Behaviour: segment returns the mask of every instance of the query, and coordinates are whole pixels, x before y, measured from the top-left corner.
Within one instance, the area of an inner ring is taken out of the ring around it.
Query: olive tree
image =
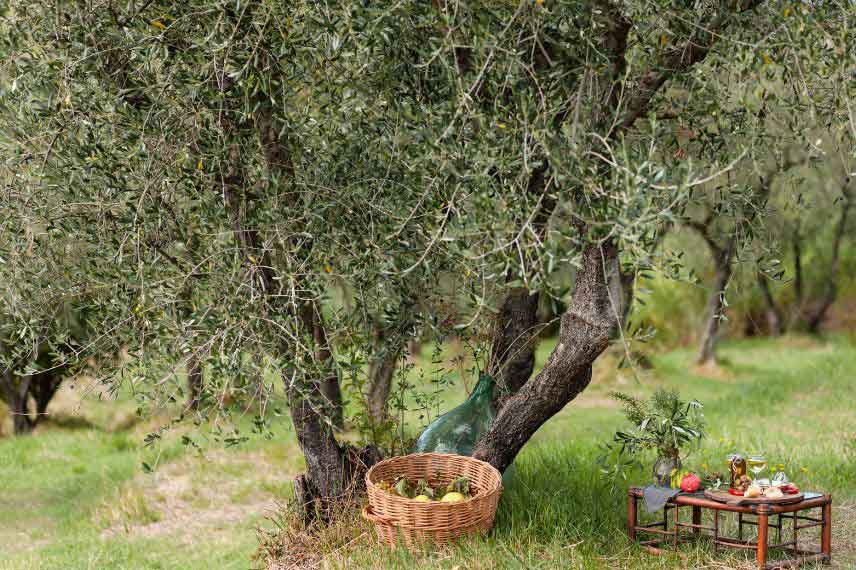
[[[407,338],[415,329],[474,331],[492,348],[488,368],[499,380],[499,414],[474,454],[504,471],[536,430],[589,385],[593,363],[613,339],[623,311],[622,274],[656,263],[654,250],[663,229],[682,219],[706,184],[730,185],[724,201],[746,194],[727,174],[756,169],[770,149],[765,117],[750,113],[739,141],[716,145],[724,137],[718,126],[697,125],[719,151],[691,160],[674,160],[675,124],[687,128],[716,113],[739,113],[771,71],[810,100],[792,69],[828,39],[845,50],[829,52],[819,73],[843,87],[824,100],[841,110],[852,63],[852,16],[844,7],[825,3],[790,7],[759,0],[682,4],[654,1],[553,1],[377,3],[196,0],[182,3],[91,0],[84,2],[12,2],[3,17],[4,50],[9,54],[1,117],[9,193],[32,231],[61,238],[75,252],[48,268],[55,286],[85,285],[103,332],[92,346],[131,346],[141,379],[160,386],[154,365],[178,354],[178,367],[201,355],[234,387],[253,395],[265,366],[275,366],[285,386],[290,417],[308,469],[297,481],[299,500],[323,514],[357,483],[361,469],[379,455],[373,447],[356,448],[337,437],[344,372],[369,369],[386,378]],[[560,324],[558,343],[543,368],[533,377],[539,298],[562,296],[562,275],[573,274],[573,290]],[[10,264],[31,264],[19,235],[4,244]],[[354,290],[349,307],[333,298],[337,281]],[[792,146],[808,144],[792,130],[777,136]]]

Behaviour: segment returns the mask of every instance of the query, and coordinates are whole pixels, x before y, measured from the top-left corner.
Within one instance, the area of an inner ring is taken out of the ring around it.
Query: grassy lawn
[[[684,396],[704,401],[710,436],[686,462],[689,467],[705,464],[724,468],[724,456],[732,450],[763,451],[805,489],[832,491],[836,501],[834,547],[837,567],[856,566],[856,416],[853,399],[856,348],[842,337],[822,342],[795,337],[779,340],[738,341],[722,347],[723,365],[717,369],[694,370],[690,351],[674,351],[654,358],[651,370],[615,371],[608,361],[601,364],[589,389],[541,429],[518,459],[513,478],[502,499],[495,530],[488,539],[471,541],[443,552],[415,557],[403,551],[391,552],[374,547],[369,527],[353,528],[325,546],[324,564],[332,567],[551,568],[722,568],[746,566],[748,559],[739,556],[714,558],[705,547],[687,548],[684,557],[654,558],[639,551],[624,537],[625,492],[603,480],[595,464],[599,446],[620,423],[620,409],[607,397],[611,389],[645,395],[661,384],[679,388]],[[288,494],[290,478],[301,469],[301,460],[283,419],[273,440],[257,438],[241,446],[224,449],[212,445],[200,453],[178,443],[176,436],[156,449],[144,447],[141,439],[156,424],[128,425],[129,402],[84,401],[77,416],[68,415],[78,402],[73,394],[64,394],[57,405],[67,418],[27,438],[3,438],[0,445],[0,569],[87,568],[248,568],[258,543],[255,530]],[[457,403],[463,388],[457,385],[446,400]],[[153,473],[142,473],[141,462],[158,465]],[[545,344],[538,356],[543,361],[550,347]]]
[[[80,398],[66,390],[51,404],[58,420],[45,424],[31,437],[0,439],[0,569],[106,568],[129,569],[216,568],[245,569],[257,545],[256,530],[290,493],[290,480],[303,466],[289,432],[276,439],[253,438],[241,446],[226,448],[215,445],[204,446],[202,453],[180,443],[180,435],[190,428],[174,429],[159,447],[147,447],[142,440],[168,418],[164,416],[133,426],[133,403],[124,397],[112,402]],[[203,443],[211,428],[194,432]],[[152,473],[143,472],[143,462],[156,467]]]

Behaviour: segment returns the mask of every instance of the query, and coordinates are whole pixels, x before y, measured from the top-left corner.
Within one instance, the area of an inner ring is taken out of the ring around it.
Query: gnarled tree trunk
[[[367,375],[367,384],[365,396],[369,414],[375,423],[383,423],[388,417],[388,400],[398,363],[407,340],[396,331],[384,326],[379,323],[374,323],[372,334],[372,357],[369,363]]]
[[[708,246],[712,254],[715,266],[715,275],[713,288],[710,292],[705,311],[705,323],[696,364],[703,365],[716,359],[716,343],[725,304],[725,291],[732,275],[732,261],[738,246],[739,224],[730,230],[724,245],[716,239],[712,232],[713,211],[709,213],[704,222],[690,221],[686,224],[698,232]],[[761,177],[755,189],[756,194],[753,200],[754,206],[740,223],[750,225],[760,209],[765,206],[770,195],[775,176],[803,162],[804,158],[794,157],[787,157],[782,164],[776,164]]]
[[[0,394],[7,406],[12,420],[14,435],[30,434],[35,427],[37,420],[31,417],[29,407],[29,389],[31,378],[27,377],[16,377],[11,370],[5,370],[0,381]]]
[[[344,428],[343,402],[341,389],[337,372],[334,366],[329,366],[329,372],[320,383],[320,393],[323,397],[325,407],[329,412],[330,420],[335,427],[340,430]],[[323,327],[321,315],[317,314],[313,324],[313,333],[315,345],[317,349],[317,358],[319,362],[330,362],[332,355],[329,340]]]
[[[47,414],[48,405],[60,387],[64,373],[69,366],[62,361],[56,361],[51,353],[42,346],[39,346],[34,364],[41,367],[43,371],[28,375],[16,375],[11,368],[4,370],[0,379],[0,399],[6,402],[12,419],[14,432],[17,435],[30,433]],[[33,410],[29,409],[31,397],[33,401]]]
[[[34,375],[30,381],[29,391],[34,400],[36,415],[34,423],[37,423],[47,415],[47,407],[61,385],[62,379],[61,370],[54,369],[49,371]]]
[[[705,310],[705,324],[702,335],[697,362],[701,366],[716,359],[716,345],[720,323],[724,310],[725,292],[732,274],[732,263],[733,251],[736,240],[732,236],[725,248],[714,250],[715,272],[713,287],[710,292]]]
[[[809,333],[817,334],[824,319],[829,309],[836,299],[838,290],[837,285],[841,244],[846,233],[849,212],[852,206],[852,197],[847,188],[850,179],[846,179],[842,189],[842,206],[833,237],[829,270],[826,281],[825,292],[819,303],[806,318],[806,326]]]
[[[187,405],[190,409],[198,409],[204,385],[203,366],[200,356],[194,351],[188,358],[186,367],[188,398]]]
[[[508,291],[495,321],[489,366],[489,371],[495,376],[498,386],[494,394],[494,404],[498,411],[509,397],[517,392],[529,379],[533,371],[539,331],[541,327],[537,315],[540,294],[531,292],[526,287],[517,287]]]
[[[400,300],[393,317],[387,319],[378,319],[372,323],[372,352],[369,360],[367,386],[365,395],[369,414],[374,422],[380,424],[388,419],[388,401],[397,367],[405,352],[418,353],[419,349],[418,340],[414,333],[417,329],[417,304],[413,298],[405,294]]]
[[[238,145],[230,147],[228,170],[220,176],[220,189],[231,220],[236,241],[243,254],[249,274],[255,282],[278,317],[289,320],[294,331],[311,349],[309,356],[315,361],[303,371],[292,365],[287,366],[283,374],[289,409],[298,442],[306,462],[307,471],[295,480],[295,497],[304,522],[328,518],[363,480],[359,475],[364,464],[374,462],[379,456],[377,450],[371,447],[358,451],[347,445],[339,445],[334,434],[334,425],[341,422],[341,396],[329,339],[324,328],[320,308],[314,298],[290,303],[280,290],[283,285],[257,230],[246,222],[252,203]],[[291,161],[284,129],[273,123],[270,101],[261,100],[256,108],[255,125],[242,127],[256,129],[271,177],[278,184],[287,185],[294,175],[294,167]],[[282,359],[290,362],[296,353],[293,339],[284,338],[280,347]],[[227,133],[238,128],[226,117],[222,126]]]
[[[802,261],[802,248],[801,237],[798,218],[796,227],[792,235],[791,243],[792,249],[794,268],[794,303],[790,314],[789,327],[799,322],[802,313],[804,296]]]
[[[341,445],[337,442],[332,421],[332,403],[323,392],[323,380],[301,377],[294,367],[284,379],[288,397],[290,413],[300,447],[305,457],[307,471],[295,480],[295,495],[304,521],[309,522],[316,519],[327,520],[343,502],[347,501],[361,486],[365,469],[380,458],[380,452],[372,445],[358,450],[347,444]],[[315,302],[307,302],[300,309],[299,321],[305,334],[317,330],[320,322],[320,312]],[[329,363],[329,359],[319,360],[316,364]]]
[[[783,332],[783,321],[780,310],[775,301],[766,278],[760,271],[757,277],[760,289],[761,289],[765,304],[765,314],[768,330],[768,334],[772,336],[780,336]]]
[[[614,244],[609,243],[602,245],[589,245],[582,254],[582,266],[578,272],[572,301],[566,313],[562,316],[558,343],[542,370],[506,401],[488,432],[478,443],[473,457],[487,461],[502,472],[508,467],[525,444],[540,426],[579,394],[591,381],[591,367],[596,358],[607,348],[611,336],[618,322],[618,316],[615,311],[621,293],[618,275],[618,254]]]

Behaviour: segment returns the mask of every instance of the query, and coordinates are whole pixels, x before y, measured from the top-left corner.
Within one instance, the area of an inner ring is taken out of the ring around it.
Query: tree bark
[[[802,258],[802,247],[799,226],[798,224],[793,233],[791,241],[792,249],[794,260],[794,292],[795,296],[794,305],[792,309],[789,326],[799,322],[802,314],[803,297],[803,281]],[[796,223],[799,224],[799,219]]]
[[[771,291],[766,277],[759,271],[757,277],[760,289],[761,289],[765,304],[765,313],[768,329],[768,333],[772,336],[780,336],[783,332],[783,321],[780,310],[776,303]]]
[[[7,405],[12,421],[14,435],[23,435],[31,433],[37,423],[31,416],[29,409],[29,387],[31,379],[27,377],[15,377],[11,370],[5,370],[0,381],[0,394]]]
[[[204,385],[203,366],[200,356],[194,351],[189,357],[186,366],[188,398],[187,407],[194,410],[198,409]]]
[[[401,351],[390,350],[385,351],[369,365],[368,376],[369,380],[366,397],[369,415],[375,423],[383,423],[388,417],[388,400],[398,361],[401,356]]]
[[[329,410],[330,421],[338,429],[344,429],[343,400],[338,375],[334,366],[328,366],[329,370],[320,383],[320,392],[324,399],[325,409]],[[313,322],[313,335],[317,353],[316,357],[319,363],[330,363],[332,356],[329,340],[323,327],[322,317],[319,312]]]
[[[607,140],[614,141],[633,127],[636,121],[648,112],[652,100],[659,89],[672,77],[686,72],[705,59],[722,31],[730,24],[731,13],[724,12],[708,25],[699,27],[698,31],[683,44],[663,51],[657,62],[639,76],[634,82],[637,87],[627,100],[621,119],[615,123],[614,118],[619,109],[622,90],[615,87],[626,71],[626,58],[627,40],[632,24],[621,12],[620,8],[613,4],[603,2],[601,12],[604,19],[604,33],[601,39],[601,47],[609,56],[611,65],[607,66],[599,92],[595,95],[597,102],[591,121],[592,131],[605,133]],[[515,368],[517,375],[503,382],[507,387],[522,386],[525,382],[526,365],[534,355],[535,343],[530,340],[521,349],[513,352],[518,355],[519,365]],[[495,330],[503,334],[510,327],[503,321],[502,314],[523,314],[532,307],[522,305],[521,296],[510,302],[521,304],[508,311],[502,311]],[[545,224],[551,215],[555,202],[543,205],[539,216],[545,215]],[[751,10],[758,4],[760,0],[750,0],[738,7],[738,11]],[[544,172],[535,172],[530,180],[530,188],[537,187],[537,177],[545,179],[546,167]],[[501,369],[501,357],[491,354],[492,366]],[[507,339],[495,338],[494,344],[502,348],[507,345]],[[555,121],[556,125],[560,126],[566,115],[560,112]],[[614,306],[626,304],[616,301]],[[627,316],[622,309],[623,321]]]
[[[725,248],[714,250],[715,270],[714,286],[709,295],[705,310],[705,323],[696,364],[703,365],[716,360],[716,345],[721,318],[724,310],[725,291],[732,275],[732,264],[733,250],[736,243],[736,238],[732,236]]]
[[[502,472],[508,467],[525,444],[540,426],[579,394],[591,381],[591,367],[596,358],[606,349],[618,321],[614,308],[621,293],[618,275],[618,255],[615,245],[609,243],[602,245],[590,245],[583,251],[582,266],[577,274],[575,289],[570,307],[562,317],[558,344],[537,376],[528,382],[515,394],[508,398],[488,431],[477,445],[473,456],[488,462]]]
[[[34,375],[30,381],[29,391],[34,400],[36,408],[35,425],[47,415],[47,407],[61,385],[62,379],[61,371],[58,369],[53,369],[49,371]]]
[[[821,325],[829,309],[836,299],[837,295],[837,279],[838,275],[841,244],[845,236],[848,219],[848,215],[852,205],[852,197],[846,186],[848,179],[843,187],[843,204],[833,238],[831,256],[825,291],[820,303],[809,315],[807,319],[807,331],[812,334],[818,334]]]
[[[294,166],[287,146],[289,141],[281,136],[282,130],[277,127],[269,101],[260,101],[256,113],[256,118],[258,133],[268,170],[275,179],[290,180],[294,175]],[[339,429],[344,429],[343,400],[338,376],[334,367],[330,367],[330,373],[321,380],[319,391],[325,401],[325,409],[330,410],[330,421]],[[329,361],[333,355],[320,312],[319,311],[313,320],[313,325],[310,330],[317,350],[317,359],[322,362]],[[265,254],[262,258],[268,288],[273,285],[273,273],[268,256]],[[259,247],[257,231],[253,230],[250,238],[255,250]],[[312,306],[317,310],[317,306],[313,300]]]
[[[496,377],[499,388],[495,395],[495,405],[498,412],[511,397],[527,383],[533,371],[539,331],[537,314],[540,297],[538,293],[524,288],[513,288],[508,291],[494,325],[493,338],[489,369]],[[614,4],[603,3],[604,32],[600,42],[603,50],[609,55],[610,65],[605,68],[603,76],[595,94],[591,124],[593,130],[606,133],[608,138],[615,139],[624,131],[623,127],[611,128],[613,115],[620,101],[620,90],[615,88],[627,68],[625,55],[631,23]],[[527,192],[540,198],[538,209],[531,222],[539,241],[545,240],[549,222],[556,207],[556,198],[549,193],[549,163],[546,155],[542,160],[542,166],[533,170],[528,181]],[[557,114],[553,122],[559,129],[568,115],[564,111]],[[547,69],[547,62],[539,59],[535,64],[536,69]],[[635,122],[628,121],[627,129]]]
[[[733,273],[732,260],[738,246],[738,238],[739,224],[731,229],[725,245],[721,245],[711,232],[713,213],[709,212],[704,222],[690,221],[686,224],[699,233],[708,246],[713,256],[715,267],[714,287],[710,293],[705,311],[705,325],[702,335],[697,364],[703,365],[716,359],[716,343],[725,300],[725,291]],[[761,177],[755,190],[756,194],[752,201],[754,206],[741,223],[751,224],[760,208],[765,206],[771,192],[775,176],[801,163],[803,159],[789,157],[781,164],[777,164]]]
[[[333,381],[329,342],[324,330],[320,310],[314,298],[290,304],[279,293],[276,273],[256,229],[247,225],[248,206],[242,162],[238,145],[231,145],[228,168],[220,178],[221,190],[233,227],[233,231],[250,273],[274,313],[291,321],[296,332],[312,349],[308,356],[314,361],[299,374],[296,366],[288,365],[283,374],[290,414],[299,445],[306,461],[307,472],[295,482],[295,494],[303,520],[307,524],[317,519],[327,519],[346,495],[361,483],[351,477],[357,470],[348,460],[347,447],[340,447],[333,432],[336,404],[341,402],[332,389]],[[282,184],[293,171],[287,151],[275,132],[266,104],[261,104],[256,118],[262,130],[258,133],[273,178],[279,178]],[[290,339],[284,339],[281,346],[282,358],[292,359],[297,353]],[[224,128],[231,131],[232,125],[226,124]],[[323,372],[325,365],[329,367],[329,372]]]
[[[369,414],[375,423],[382,423],[388,419],[388,400],[397,367],[407,349],[412,354],[419,354],[420,347],[416,333],[418,328],[418,304],[413,296],[406,294],[400,300],[393,316],[387,320],[377,319],[372,324],[372,352],[369,363],[367,388],[365,393]],[[412,291],[413,284],[407,290]]]
[[[365,396],[369,415],[376,424],[386,421],[388,417],[388,399],[398,362],[401,356],[404,344],[404,339],[392,339],[390,331],[376,322],[373,326],[372,339],[373,353],[368,369],[368,382]]]
[[[539,294],[530,292],[526,287],[516,287],[508,290],[499,313],[495,320],[491,352],[488,370],[497,379],[497,388],[494,393],[494,405],[497,410],[501,409],[507,399],[516,392],[529,380],[534,368],[535,354],[540,326],[537,313],[539,302]]]

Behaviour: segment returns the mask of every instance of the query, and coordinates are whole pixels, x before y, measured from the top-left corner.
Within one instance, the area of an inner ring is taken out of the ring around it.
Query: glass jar
[[[728,462],[730,470],[730,486],[732,489],[736,489],[740,487],[740,479],[747,474],[747,463],[745,458],[738,454],[735,453],[728,456]]]

